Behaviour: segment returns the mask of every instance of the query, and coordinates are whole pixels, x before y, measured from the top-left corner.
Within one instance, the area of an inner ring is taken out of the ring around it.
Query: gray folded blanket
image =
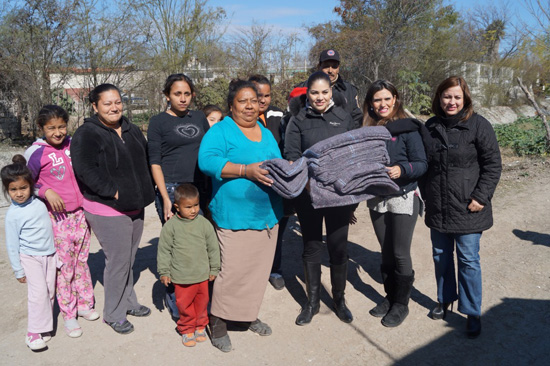
[[[374,159],[384,159],[385,162],[388,158],[388,154],[386,148],[386,143],[382,140],[371,140],[347,146],[343,146],[339,148],[330,150],[321,154],[320,158],[309,157],[310,161],[315,159],[321,163],[330,162],[337,164],[345,162],[351,159],[360,158],[358,157],[369,159],[369,161],[378,161]]]
[[[392,137],[385,127],[377,126],[375,127],[365,127],[340,134],[319,142],[303,153],[303,157],[291,164],[283,159],[273,159],[264,162],[261,167],[269,171],[268,177],[273,180],[272,188],[281,196],[288,199],[296,198],[306,186],[309,176],[311,200],[314,208],[335,207],[355,204],[372,198],[378,195],[386,195],[398,192],[399,188],[387,175],[385,165],[390,163],[385,141]]]
[[[310,158],[319,158],[322,154],[331,150],[345,146],[353,145],[370,140],[387,140],[391,139],[391,135],[385,127],[381,126],[374,126],[372,127],[364,127],[343,133],[331,137],[315,144],[304,152],[303,156]]]
[[[389,178],[384,165],[377,163],[367,164],[358,166],[358,169],[347,172],[349,174],[342,173],[333,184],[335,189],[343,193],[358,193],[365,190],[369,185],[372,180],[377,179],[377,181],[381,179],[383,180],[387,179],[393,183],[393,181]]]
[[[387,160],[380,158],[371,160],[368,155],[364,155],[364,156],[351,159],[346,162],[320,163],[319,159],[309,159],[308,164],[310,175],[325,184],[330,184],[339,179],[349,179],[345,177],[354,177],[363,174],[367,175],[371,173],[371,171],[378,171],[384,167]]]
[[[283,198],[291,199],[297,197],[303,190],[308,180],[308,173],[306,161],[306,158],[302,157],[292,164],[288,161],[283,159],[273,159],[265,161],[263,163],[260,167],[269,171],[267,177],[273,180],[272,189]]]
[[[399,191],[399,186],[389,179],[386,174],[386,177],[372,178],[368,180],[366,186],[360,192],[354,193],[344,193],[340,192],[330,185],[326,186],[312,178],[310,178],[310,193],[312,204],[315,209],[330,207],[336,207],[350,205],[365,201],[380,195],[390,195]]]

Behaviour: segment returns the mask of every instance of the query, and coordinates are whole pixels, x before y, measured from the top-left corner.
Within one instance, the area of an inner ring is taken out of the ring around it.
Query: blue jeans
[[[161,222],[163,226],[165,222],[164,219],[164,202],[160,193],[158,189],[159,188],[155,189],[155,206],[157,209],[157,213],[159,216],[160,222]],[[180,183],[166,183],[166,189],[168,192],[168,197],[170,197],[170,202],[171,200],[174,204],[174,191],[179,184]],[[172,212],[175,212],[173,206],[172,208]]]
[[[477,316],[481,315],[482,289],[482,281],[479,252],[481,233],[463,234],[442,233],[431,228],[431,236],[433,256],[437,286],[437,294],[439,303],[449,303],[458,299],[458,311],[464,314]],[[458,295],[457,292],[457,284],[455,276],[454,259],[454,254],[455,242],[456,246],[458,269]]]

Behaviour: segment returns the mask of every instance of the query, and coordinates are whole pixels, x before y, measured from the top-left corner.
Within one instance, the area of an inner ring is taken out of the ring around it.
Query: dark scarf
[[[441,122],[446,128],[446,129],[450,129],[456,126],[463,118],[465,114],[465,112],[464,107],[460,112],[453,116],[447,117],[439,117],[439,118]]]

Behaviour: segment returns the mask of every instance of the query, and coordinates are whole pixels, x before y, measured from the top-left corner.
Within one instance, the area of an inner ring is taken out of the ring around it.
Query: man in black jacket
[[[340,67],[340,57],[338,52],[333,49],[328,49],[321,52],[319,59],[318,70],[322,71],[328,75],[331,81],[331,85],[333,88],[333,94],[340,94],[346,102],[342,107],[351,114],[355,124],[355,128],[362,126],[363,120],[363,114],[359,106],[357,92],[357,88],[349,82],[344,81],[341,75],[339,75]],[[297,85],[300,86],[306,86],[306,81]]]

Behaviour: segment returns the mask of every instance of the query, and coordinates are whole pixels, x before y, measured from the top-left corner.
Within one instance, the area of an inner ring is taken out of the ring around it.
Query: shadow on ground
[[[512,230],[512,232],[515,235],[520,239],[526,241],[531,241],[535,245],[540,245],[550,247],[550,235],[548,234],[541,233],[530,231],[524,231],[517,229]]]
[[[455,313],[449,313],[446,320],[449,331],[442,337],[399,360],[395,360],[394,365],[548,365],[550,357],[550,300],[533,300],[514,298],[504,298],[502,303],[488,310],[482,317],[482,332],[479,338],[473,340],[466,337],[465,332],[466,320],[465,316]],[[496,351],[486,352],[487,348]]]
[[[165,307],[164,305],[165,287],[158,281],[157,264],[156,260],[158,243],[158,238],[153,238],[148,243],[149,245],[138,248],[133,268],[134,282],[134,286],[138,283],[142,272],[149,270],[157,279],[152,289],[152,295],[153,303],[157,309],[162,311]],[[101,249],[96,253],[90,253],[88,260],[88,266],[89,264],[94,290],[97,282],[103,285],[104,283],[103,274],[105,266],[105,256],[103,250]]]
[[[298,279],[305,283],[303,272],[302,256],[303,244],[298,220],[296,216],[292,216],[289,221],[283,243],[283,259],[282,264],[286,287],[291,295],[298,304],[302,305],[306,303],[307,299],[303,286]],[[385,295],[384,293],[380,293],[367,283],[362,280],[359,274],[361,271],[367,273],[369,277],[382,284],[380,269],[381,257],[380,252],[372,251],[354,242],[348,242],[348,254],[350,259],[348,263],[348,282],[354,289],[373,302],[378,303],[382,301]],[[428,313],[436,304],[432,299],[413,288],[411,299],[427,309]],[[321,300],[327,307],[332,308],[332,298],[330,284],[324,284],[321,291]],[[322,263],[322,272],[326,272],[330,271],[330,264],[326,244],[323,250]]]

